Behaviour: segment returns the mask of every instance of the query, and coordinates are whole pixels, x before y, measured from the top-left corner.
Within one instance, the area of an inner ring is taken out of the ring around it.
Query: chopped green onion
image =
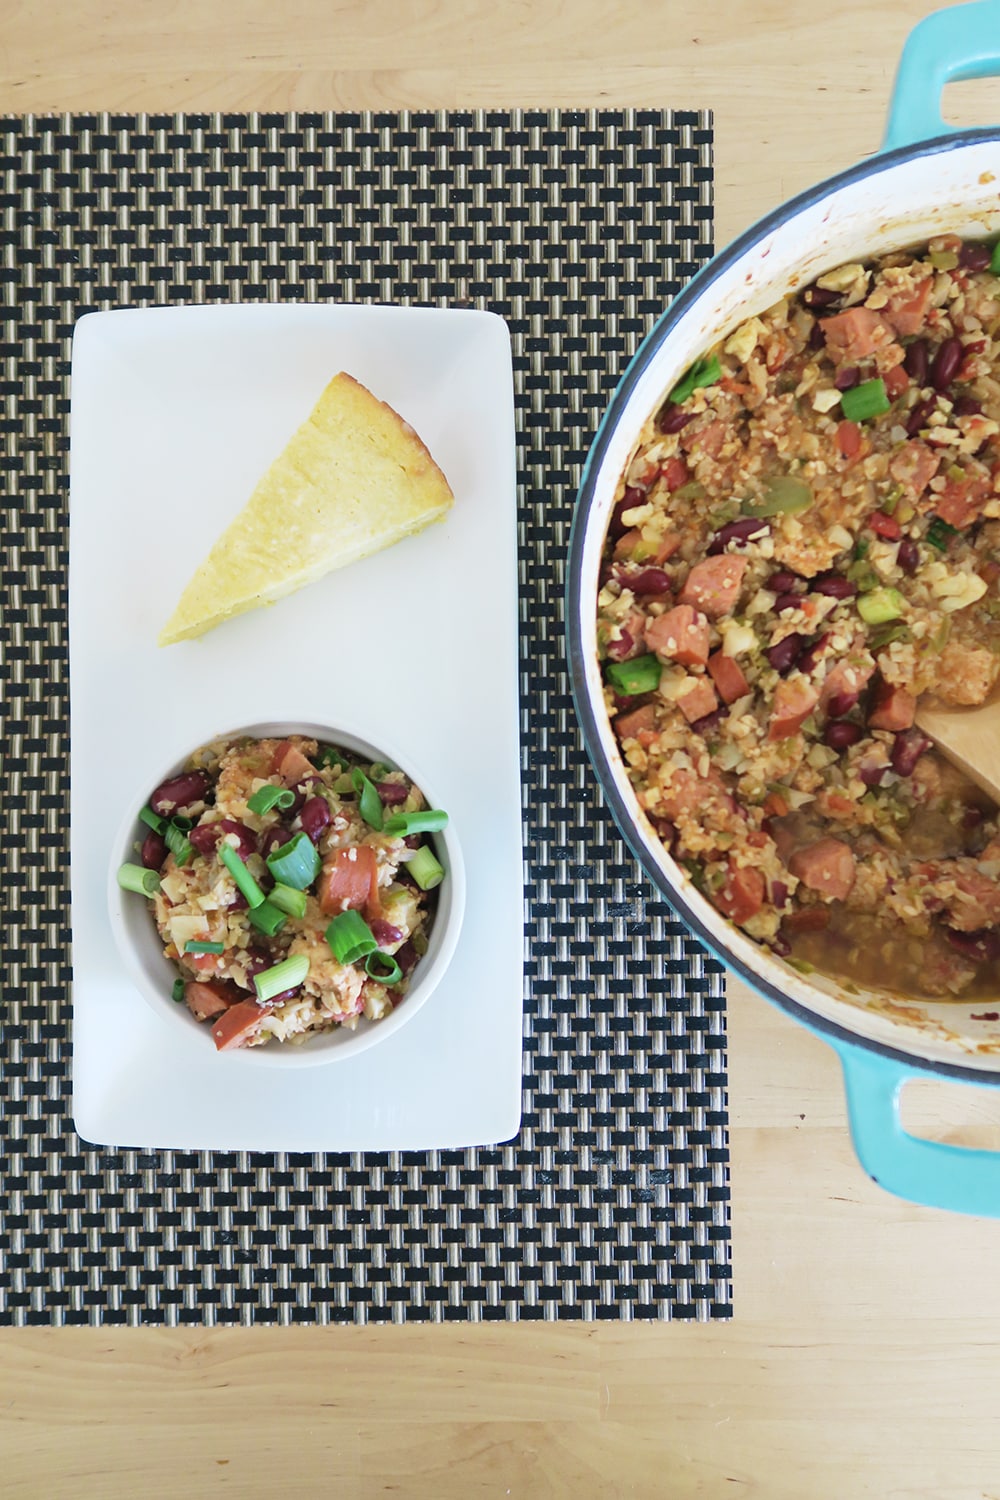
[[[345,769],[348,764],[341,752],[331,746],[323,746],[319,754],[319,762],[322,767],[328,767],[336,769]]]
[[[297,890],[305,890],[315,879],[321,869],[321,859],[307,834],[300,832],[268,856],[266,863],[276,881]]]
[[[192,940],[185,942],[184,953],[222,955],[225,950],[224,944],[220,942]]]
[[[146,896],[151,896],[160,890],[161,884],[160,877],[157,872],[133,863],[125,863],[119,868],[117,877],[119,885],[122,889]]]
[[[292,917],[300,920],[305,916],[307,899],[304,891],[292,888],[282,883],[277,883],[269,894],[267,900]]]
[[[935,516],[930,523],[924,539],[930,545],[942,552],[947,551],[951,541],[958,533],[957,529],[939,517]]]
[[[892,516],[896,509],[902,496],[902,487],[896,486],[882,499],[881,510],[887,515]]]
[[[304,954],[296,954],[285,959],[271,968],[254,976],[254,985],[259,1002],[266,1002],[287,991],[297,988],[305,979],[309,970],[309,958]]]
[[[392,773],[393,768],[382,762],[376,762],[371,765],[369,773],[373,782],[383,780]]]
[[[171,994],[174,1002],[180,1002],[184,1000],[186,989],[186,982],[181,978],[177,978],[173,983]]]
[[[959,263],[958,254],[953,250],[936,250],[930,252],[928,257],[935,270],[951,270],[956,268]]]
[[[868,635],[868,646],[872,649],[880,649],[893,642],[898,641],[908,642],[912,640],[912,633],[906,623],[898,622],[888,623],[876,627]]]
[[[407,871],[422,890],[431,890],[440,884],[444,877],[444,870],[428,845],[419,848],[405,866]]]
[[[676,405],[683,404],[693,393],[697,389],[711,386],[720,380],[722,373],[721,366],[717,357],[713,356],[697,360],[670,392],[670,401]]]
[[[413,834],[440,831],[445,828],[448,822],[448,814],[442,810],[430,809],[393,815],[384,822],[383,832],[396,836],[408,836]]]
[[[267,936],[274,936],[285,924],[287,920],[287,915],[269,900],[265,899],[258,905],[249,910],[248,917],[251,924]]]
[[[864,558],[868,555],[870,548],[870,542],[868,538],[862,537],[858,537],[855,543],[853,553],[854,558],[859,560]]]
[[[877,625],[899,618],[905,610],[905,600],[897,589],[889,587],[879,587],[866,594],[859,596],[856,602],[859,614],[867,624]]]
[[[703,484],[697,481],[691,481],[672,492],[672,501],[682,500],[686,501],[703,499],[707,492]]]
[[[993,247],[989,268],[994,275],[1000,275],[1000,240]]]
[[[176,865],[181,868],[193,858],[194,850],[185,830],[175,827],[172,821],[167,827],[163,836],[168,848],[174,855]]]
[[[746,503],[743,507],[744,513],[750,516],[763,518],[799,514],[811,506],[814,498],[812,489],[808,483],[793,476],[786,475],[769,478],[765,483],[765,494],[761,500]]]
[[[146,805],[139,813],[139,820],[159,834],[163,834],[169,822]]]
[[[631,696],[655,690],[659,685],[663,667],[655,655],[646,655],[623,662],[610,664],[606,670],[606,678],[617,691],[625,696]]]
[[[326,940],[336,959],[343,964],[351,964],[377,950],[378,945],[370,929],[361,916],[355,910],[346,910],[333,918],[326,930]]]
[[[337,778],[333,785],[333,790],[339,795],[347,795],[352,794],[354,790],[354,786],[351,774],[346,772]]]
[[[289,789],[267,785],[258,789],[248,800],[247,807],[253,814],[264,815],[276,806],[285,809],[291,808],[295,800],[295,793]]]
[[[185,816],[175,814],[169,820],[170,826],[185,833],[191,830],[194,826],[195,820]]]
[[[381,831],[383,824],[383,809],[381,800],[372,782],[357,766],[351,773],[353,787],[359,798],[359,811],[362,819],[377,831]]]
[[[236,850],[222,838],[216,850],[220,859],[232,875],[238,888],[247,900],[251,909],[259,908],[265,901],[264,893],[253,876],[244,864]]]
[[[385,986],[390,987],[399,983],[403,976],[402,969],[391,954],[378,950],[369,955],[365,964],[365,969],[368,976],[377,982]]]
[[[841,398],[841,408],[845,419],[857,422],[867,420],[890,409],[891,403],[888,397],[883,379],[879,377],[864,382],[842,393]]]
[[[849,565],[847,572],[848,579],[856,585],[860,593],[867,593],[878,587],[879,579],[873,567],[868,562],[860,560]]]

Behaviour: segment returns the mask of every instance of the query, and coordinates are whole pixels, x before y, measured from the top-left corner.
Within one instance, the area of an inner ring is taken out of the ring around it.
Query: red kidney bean
[[[857,585],[845,576],[835,572],[830,572],[819,576],[812,580],[809,586],[811,592],[837,599],[847,599],[855,596],[858,592]]]
[[[692,420],[695,413],[686,411],[681,407],[667,401],[660,410],[656,420],[657,430],[663,434],[674,434],[678,432]]]
[[[635,646],[635,641],[629,630],[623,626],[620,636],[616,640],[608,641],[606,653],[610,660],[617,662],[626,660],[633,651]]]
[[[962,364],[965,352],[961,341],[957,336],[953,335],[945,339],[938,348],[930,369],[930,382],[936,391],[943,392],[950,386]]]
[[[805,639],[801,634],[793,633],[768,649],[766,653],[770,665],[781,675],[786,675],[798,661],[805,647]]]
[[[904,367],[916,386],[921,387],[926,386],[929,366],[929,359],[927,342],[923,339],[917,339],[907,347],[904,359]]]
[[[168,851],[166,843],[162,836],[151,829],[143,841],[140,858],[144,868],[155,870],[160,870],[166,859]]]
[[[897,563],[906,575],[912,576],[918,568],[920,559],[917,544],[909,538],[904,538],[900,543],[897,553]]]
[[[770,941],[770,946],[773,952],[778,956],[782,958],[786,958],[790,956],[792,952],[791,946],[787,939],[779,931]]]
[[[422,839],[420,834],[412,834],[405,837],[403,841],[406,847],[415,850],[421,847]],[[630,700],[625,700],[627,704]]]
[[[188,832],[188,838],[197,853],[206,856],[210,855],[215,850],[220,834],[218,823],[198,824]]]
[[[405,975],[409,974],[416,966],[419,960],[419,956],[411,940],[408,939],[393,956]]]
[[[622,518],[625,511],[645,502],[645,491],[635,487],[626,488],[623,499],[617,503],[613,509],[609,520],[608,533],[610,539],[615,542],[626,532],[627,528]]]
[[[842,719],[856,707],[859,700],[859,692],[846,690],[838,693],[831,694],[826,703],[826,711],[829,719]]]
[[[150,798],[150,805],[154,811],[163,816],[168,816],[187,806],[206,799],[210,784],[210,778],[204,771],[194,770],[169,779],[157,787]]]
[[[285,1002],[300,993],[302,987],[301,984],[279,993],[271,997],[267,1000],[258,1000],[259,1004],[267,1008],[272,1008]]]
[[[801,299],[804,305],[812,309],[827,309],[840,300],[841,293],[830,289],[817,286],[809,286],[802,292]]]
[[[380,782],[375,783],[376,789],[384,805],[389,806],[397,806],[405,802],[409,794],[409,790],[405,785],[394,782]]]
[[[983,808],[973,805],[968,805],[965,810],[962,819],[962,825],[964,829],[969,830],[975,829],[981,825],[985,818],[985,812]]]
[[[769,577],[766,584],[767,588],[778,594],[790,593],[803,584],[803,580],[790,570],[780,570]]]
[[[671,584],[670,576],[660,568],[648,568],[635,572],[630,572],[626,569],[618,568],[613,575],[624,588],[629,588],[636,596],[661,595],[669,592]]]
[[[691,729],[695,732],[704,737],[716,728],[727,715],[727,709],[720,707],[691,724]]]
[[[808,348],[811,350],[818,350],[823,348],[825,344],[825,338],[821,323],[818,319],[813,325],[808,342]]]
[[[232,910],[245,910],[249,908],[249,903],[247,899],[239,889],[236,889],[233,897],[227,905],[227,909]]]
[[[921,429],[927,426],[930,417],[936,408],[936,397],[931,396],[917,403],[911,412],[906,423],[906,431],[908,436],[913,437],[917,435]]]
[[[838,371],[835,377],[834,383],[837,390],[844,391],[851,389],[860,382],[860,370],[856,367],[848,367]]]
[[[773,879],[770,883],[770,900],[775,907],[780,909],[785,906],[788,896],[788,886],[782,881]]]
[[[831,637],[832,632],[825,632],[817,638],[801,657],[798,664],[801,671],[806,674],[811,673],[816,667],[825,648]]]
[[[329,805],[324,797],[311,797],[303,804],[300,815],[300,819],[303,830],[314,844],[318,843],[323,832],[332,820]]]
[[[370,924],[370,931],[381,949],[392,943],[400,942],[404,935],[402,930],[382,919],[374,918]]]
[[[982,404],[970,395],[963,394],[956,397],[953,404],[953,411],[956,416],[968,416],[981,414],[983,410]]]
[[[276,824],[262,835],[260,851],[264,859],[292,838],[292,832],[286,825]]]
[[[249,983],[247,987],[252,988],[252,981],[254,976],[273,966],[274,960],[271,955],[258,948],[249,948],[244,956],[243,963]]]
[[[907,777],[912,774],[921,756],[931,747],[932,741],[918,729],[912,728],[896,733],[891,753],[891,763],[893,771],[901,777]]]
[[[716,532],[707,549],[708,555],[716,555],[722,552],[730,542],[746,543],[751,538],[761,538],[770,533],[770,523],[758,518],[743,518],[726,524]]]
[[[967,242],[962,245],[958,256],[960,266],[972,272],[978,272],[984,270],[991,264],[991,251],[989,247],[979,242]]]
[[[824,743],[830,748],[839,751],[846,749],[858,742],[862,736],[862,731],[859,725],[848,720],[843,719],[830,722],[826,725],[823,736]]]
[[[861,761],[855,769],[859,778],[866,787],[875,787],[881,784],[889,767],[884,765]]]
[[[1000,958],[1000,932],[996,929],[984,929],[973,932],[959,932],[950,928],[945,928],[945,937],[954,950],[975,963],[990,963]]]
[[[802,601],[802,596],[794,593],[786,593],[778,596],[775,601],[774,608],[777,613],[783,613],[789,610],[800,608]]]
[[[257,843],[255,834],[242,823],[231,819],[223,819],[215,822],[199,824],[189,831],[188,837],[198,853],[205,855],[211,854],[216,848],[223,834],[236,835],[237,839],[236,851],[244,861],[257,850]]]

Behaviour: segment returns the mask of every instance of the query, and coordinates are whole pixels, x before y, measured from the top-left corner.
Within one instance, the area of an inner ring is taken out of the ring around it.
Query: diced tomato
[[[862,444],[862,435],[858,422],[843,420],[837,425],[836,440],[838,448],[844,458],[853,458],[860,452]]]
[[[718,618],[731,612],[737,601],[749,561],[747,557],[730,554],[721,554],[709,557],[693,566],[679,596],[679,602],[701,610],[711,618]]]
[[[695,723],[714,711],[718,706],[718,698],[712,684],[704,677],[691,677],[685,691],[677,699],[677,704],[688,723]]]
[[[762,909],[765,893],[765,879],[758,869],[737,865],[731,858],[724,882],[712,897],[714,904],[725,916],[738,925],[746,923]]]
[[[686,666],[705,665],[708,659],[710,644],[710,633],[707,618],[689,605],[678,605],[650,622],[645,630],[645,644],[651,650]]]
[[[307,775],[315,774],[316,768],[298,748],[285,739],[277,746],[272,759],[271,773],[280,775],[284,781],[294,784],[300,781]]]
[[[367,918],[382,918],[382,912],[379,894],[377,861],[374,849],[366,844],[337,850],[325,860],[318,884],[318,897],[321,910],[328,915],[336,915],[347,909],[363,910]]]
[[[788,862],[789,869],[804,885],[829,899],[842,900],[846,898],[853,886],[855,878],[855,859],[850,847],[841,840],[825,837],[793,854]]]
[[[819,693],[806,678],[799,677],[779,681],[775,690],[768,736],[768,741],[778,741],[795,734],[819,702]]]
[[[718,651],[708,658],[707,668],[723,701],[728,705],[746,695],[750,690],[750,686],[741,668],[734,658]]]
[[[667,489],[671,491],[678,489],[688,481],[690,476],[684,460],[675,456],[667,460],[661,471]]]
[[[258,1029],[265,1013],[264,1008],[254,999],[247,999],[228,1008],[212,1025],[212,1034],[217,1050],[232,1050],[246,1045]]]
[[[888,540],[898,540],[901,536],[901,528],[899,522],[892,516],[881,511],[877,511],[868,518],[867,525],[879,537]]]
[[[886,393],[890,400],[895,400],[907,390],[910,383],[910,379],[903,365],[896,365],[882,376]]]
[[[649,703],[616,716],[614,720],[614,730],[620,739],[634,738],[642,731],[649,731],[655,727],[656,713],[655,704]]]
[[[789,805],[783,796],[775,791],[768,795],[763,804],[763,811],[771,817],[785,817],[789,810]]]

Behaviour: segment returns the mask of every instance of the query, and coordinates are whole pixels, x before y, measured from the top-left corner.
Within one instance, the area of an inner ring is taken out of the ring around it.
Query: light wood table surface
[[[1000,1480],[1000,1226],[915,1208],[886,1196],[863,1175],[849,1147],[838,1067],[825,1046],[732,982],[729,997],[735,1319],[728,1325],[181,1331],[7,1331],[0,1338],[0,1491],[12,1497],[339,1496],[499,1497],[752,1496],[767,1500],[999,1500]],[[717,235],[720,246],[770,206],[877,148],[896,61],[908,29],[934,6],[915,0],[873,6],[856,0],[506,0],[367,0],[9,0],[0,10],[0,110],[165,109],[644,104],[715,108]],[[983,1091],[933,1085],[916,1089],[909,1117],[947,1140],[999,1140],[1000,1101]],[[947,117],[970,123],[1000,122],[1000,83],[955,89]]]

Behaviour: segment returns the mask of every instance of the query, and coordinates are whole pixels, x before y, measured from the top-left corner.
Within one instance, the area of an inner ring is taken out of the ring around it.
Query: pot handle
[[[925,1206],[990,1217],[1000,1217],[1000,1152],[959,1147],[915,1137],[901,1127],[899,1104],[903,1084],[915,1078],[935,1075],[850,1043],[835,1043],[844,1071],[849,1121],[855,1150],[864,1169],[878,1185],[899,1197]]]
[[[940,97],[947,82],[991,76],[1000,73],[1000,0],[974,0],[970,3],[933,12],[910,32],[899,61],[882,149],[887,151],[946,134],[956,127],[945,124],[940,112]]]

